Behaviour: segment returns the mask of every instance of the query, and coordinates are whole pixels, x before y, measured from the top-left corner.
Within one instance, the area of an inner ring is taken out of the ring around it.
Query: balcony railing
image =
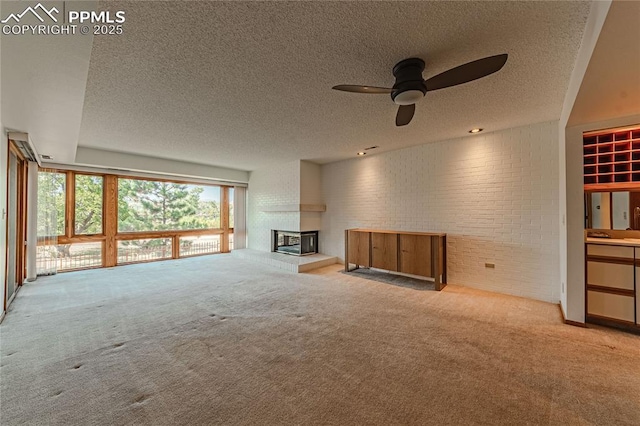
[[[36,256],[36,265],[38,271],[62,271],[94,267],[98,267],[102,265],[102,242],[92,242],[90,243],[81,243],[58,245],[43,245],[37,247]]]
[[[90,242],[86,243],[79,243],[56,245],[41,245],[37,247],[36,261],[38,273],[75,270],[102,266],[102,242]],[[154,260],[171,259],[172,255],[171,238],[159,239],[119,241],[117,264],[141,262]],[[212,236],[188,237],[180,237],[179,257],[221,253],[221,235]],[[229,234],[229,250],[233,250],[233,234]]]

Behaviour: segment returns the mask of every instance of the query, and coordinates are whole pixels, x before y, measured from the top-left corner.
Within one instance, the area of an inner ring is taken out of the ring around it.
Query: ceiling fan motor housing
[[[393,73],[396,79],[391,95],[392,100],[399,105],[409,105],[414,104],[422,98],[426,94],[427,90],[422,74],[424,70],[425,64],[423,60],[419,58],[410,58],[401,61],[394,66]]]

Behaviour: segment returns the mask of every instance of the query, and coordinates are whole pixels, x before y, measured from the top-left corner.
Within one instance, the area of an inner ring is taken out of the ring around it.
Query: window
[[[194,236],[180,237],[180,256],[190,256],[202,254],[220,253],[221,235],[206,235],[202,236]]]
[[[158,239],[144,239],[134,240],[118,241],[117,260],[118,264],[138,262],[164,259],[168,259],[172,258],[172,239],[168,238],[162,238]]]
[[[37,261],[39,274],[98,267],[109,267],[121,264],[225,252],[233,249],[233,188],[215,185],[206,185],[131,177],[122,177],[112,174],[96,174],[89,171],[78,172],[69,170],[41,169],[38,175],[38,238]]]
[[[118,232],[136,232],[170,230],[182,230],[215,229],[220,228],[220,187],[216,186],[193,185],[170,182],[120,178],[118,182]]]
[[[230,188],[228,189],[228,193],[229,219],[229,228],[234,228],[234,188]]]
[[[102,234],[103,202],[103,176],[98,176],[75,174],[75,235],[83,235]]]
[[[91,242],[87,243],[79,243],[55,245],[38,245],[37,250],[36,261],[38,269],[50,269],[53,262],[56,271],[65,271],[77,269],[82,269],[98,267],[102,266],[102,242]]]
[[[65,234],[65,209],[66,187],[66,173],[43,171],[38,173],[38,198],[37,237],[51,237]]]

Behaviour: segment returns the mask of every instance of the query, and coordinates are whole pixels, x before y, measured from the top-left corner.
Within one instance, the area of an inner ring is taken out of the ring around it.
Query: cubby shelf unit
[[[589,132],[583,134],[583,142],[584,184],[585,190],[622,189],[640,185],[640,124],[635,126],[616,129],[612,129]]]

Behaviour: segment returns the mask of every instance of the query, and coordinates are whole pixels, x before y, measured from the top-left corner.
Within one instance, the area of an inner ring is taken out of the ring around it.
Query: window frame
[[[220,253],[228,253],[229,249],[229,234],[233,234],[233,229],[229,227],[229,189],[233,186],[197,182],[186,180],[134,176],[122,174],[114,174],[85,171],[79,171],[51,168],[40,168],[38,172],[52,172],[65,173],[65,207],[64,234],[56,237],[43,237],[38,239],[38,245],[52,245],[55,241],[56,245],[91,242],[100,242],[102,246],[102,259],[100,266],[62,270],[61,272],[117,266],[123,264],[118,262],[118,241],[145,239],[168,238],[172,239],[172,255],[169,259],[215,254],[219,253],[208,253],[180,256],[180,236],[221,235]],[[118,185],[119,179],[129,179],[192,185],[220,187],[220,228],[193,229],[187,230],[135,231],[118,232]],[[75,179],[76,175],[102,176],[102,234],[75,234],[76,184]],[[125,264],[167,260],[165,258],[155,260],[145,260],[138,262],[128,262]]]
[[[71,228],[71,237],[103,237],[105,234],[105,216],[104,218],[106,196],[105,198],[105,183],[106,179],[105,174],[85,172],[71,172],[73,179],[73,190],[72,188],[73,197],[72,195],[73,206],[69,209],[73,211],[70,213],[72,220],[69,221]],[[97,176],[102,178],[102,197],[101,228],[102,232],[91,234],[77,234],[76,231],[76,178],[78,176]]]

